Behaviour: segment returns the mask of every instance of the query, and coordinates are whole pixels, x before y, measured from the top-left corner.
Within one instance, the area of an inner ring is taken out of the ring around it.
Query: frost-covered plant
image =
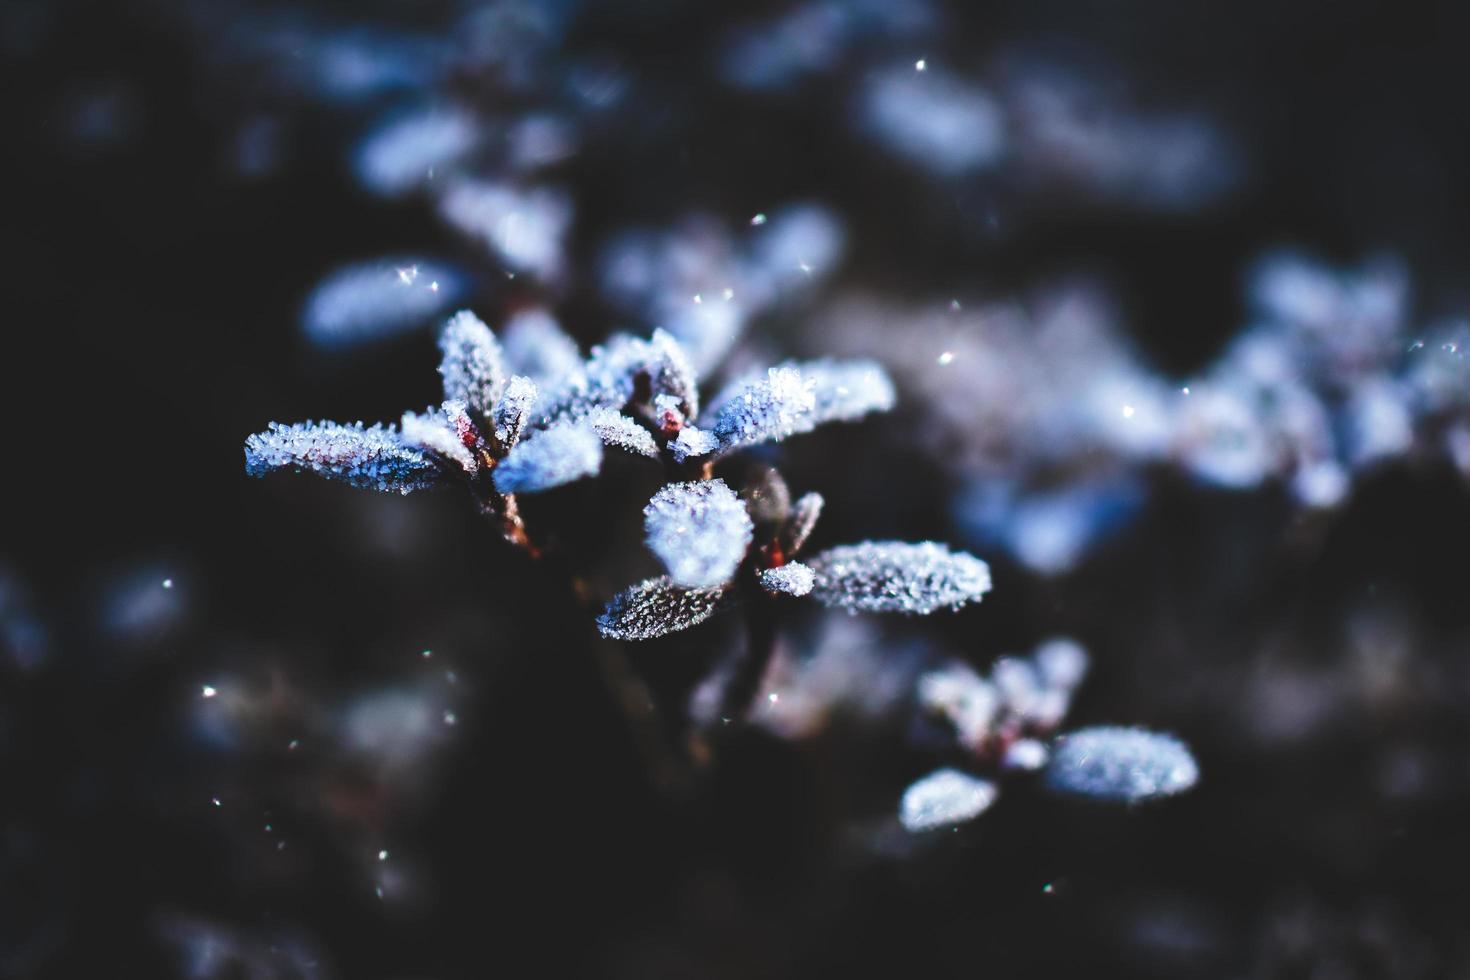
[[[1028,657],[1001,657],[986,678],[958,661],[920,676],[917,695],[923,711],[946,722],[967,771],[946,765],[909,785],[899,804],[899,822],[912,833],[964,823],[982,814],[999,797],[999,776],[1040,771],[1044,787],[1056,793],[1131,804],[1174,795],[1190,789],[1199,779],[1198,767],[1188,748],[1175,737],[1138,728],[1103,726],[1057,734],[1089,665],[1085,650],[1071,639],[1054,639],[1043,643]]]

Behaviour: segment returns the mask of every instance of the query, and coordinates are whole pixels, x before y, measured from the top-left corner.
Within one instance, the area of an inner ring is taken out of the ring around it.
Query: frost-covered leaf
[[[590,428],[579,424],[565,424],[548,429],[520,442],[496,467],[493,474],[496,487],[502,494],[539,492],[596,474],[600,470],[603,454],[602,443]]]
[[[513,270],[532,274],[544,280],[556,279],[566,262],[564,241],[572,219],[572,201],[564,192],[542,187],[522,190],[510,184],[468,180],[460,180],[451,185],[440,200],[440,212],[447,222],[466,234],[481,241]]]
[[[870,413],[889,411],[895,405],[896,395],[892,381],[880,365],[870,360],[856,360],[844,361],[824,359],[783,365],[800,371],[802,377],[813,385],[814,405],[812,416],[812,425],[840,421],[855,421]]]
[[[510,378],[495,405],[492,420],[495,439],[502,451],[508,452],[518,444],[538,396],[538,389],[535,383],[526,377],[515,375]]]
[[[478,461],[466,442],[466,434],[473,444],[473,431],[463,402],[447,401],[438,409],[430,409],[423,413],[405,412],[400,424],[403,443],[436,453],[452,461],[467,473],[474,474],[478,469]]]
[[[283,425],[272,421],[266,431],[249,436],[245,443],[246,467],[248,475],[261,476],[275,470],[307,471],[360,488],[404,494],[438,484],[444,480],[444,470],[425,452],[405,445],[395,430],[378,425],[364,427],[360,422],[350,426],[325,421]]]
[[[764,378],[748,383],[723,401],[714,420],[713,431],[722,453],[768,441],[778,441],[800,432],[809,431],[813,424],[816,401],[813,391],[814,383],[806,379],[795,368],[771,368]]]
[[[814,574],[811,568],[798,562],[790,562],[779,567],[762,570],[759,577],[761,586],[770,592],[799,597],[810,593],[814,584]]]
[[[456,301],[465,289],[463,277],[447,265],[425,259],[387,258],[339,267],[318,283],[306,300],[302,314],[302,326],[309,340],[320,347],[341,348],[414,329]]]
[[[597,621],[598,630],[607,638],[634,641],[652,639],[700,624],[725,607],[729,595],[723,587],[700,589],[682,589],[673,584],[666,576],[647,580],[620,593],[611,600]]]
[[[795,500],[782,532],[783,544],[788,556],[798,554],[809,538],[818,521],[824,505],[824,499],[820,493],[810,492]]]
[[[899,818],[904,828],[911,832],[927,831],[969,821],[982,813],[993,804],[998,794],[995,784],[974,777],[955,769],[945,768],[929,774],[908,787],[901,800]]]
[[[1042,643],[1031,656],[1047,689],[1071,691],[1079,686],[1088,669],[1089,659],[1085,649],[1075,641],[1067,638],[1053,638]]]
[[[656,493],[644,510],[647,545],[664,564],[674,584],[687,588],[706,588],[720,585],[730,580],[746,554],[753,534],[753,525],[743,503],[721,479],[667,485]]]
[[[677,342],[663,330],[656,330],[648,341],[623,334],[612,337],[604,344],[594,348],[582,372],[568,378],[556,388],[541,414],[543,426],[559,420],[578,420],[599,408],[620,410],[640,394],[639,379],[646,379],[648,387],[646,394],[650,402],[659,395],[674,396],[683,416],[690,419],[698,410],[698,393],[692,369]]]
[[[442,354],[440,369],[446,399],[463,401],[475,416],[484,417],[489,415],[502,391],[506,380],[502,351],[491,330],[472,312],[464,309],[449,319],[440,334],[439,343]]]
[[[676,462],[683,463],[688,459],[706,456],[714,452],[718,447],[718,442],[712,433],[698,428],[692,425],[682,427],[677,437],[669,443],[669,448]]]
[[[924,616],[942,608],[957,609],[966,604],[979,601],[992,585],[987,564],[964,552],[952,552],[939,543],[868,542],[833,548],[807,560],[816,577],[812,596],[826,605],[854,612],[893,612]]]
[[[944,717],[955,727],[960,743],[972,750],[978,750],[993,734],[997,717],[1002,708],[999,694],[994,686],[964,663],[954,662],[940,669],[926,673],[918,680],[918,700],[925,710]]]
[[[1041,770],[1047,763],[1050,756],[1049,751],[1044,743],[1037,739],[1023,738],[1015,741],[1007,747],[1001,759],[1001,767],[1009,770],[1031,772]]]
[[[552,384],[580,373],[582,364],[581,354],[575,341],[565,333],[554,317],[544,309],[533,308],[520,311],[509,318],[502,327],[501,337],[505,360],[510,369],[541,384]]]
[[[436,172],[442,173],[473,149],[479,141],[479,127],[473,115],[458,109],[443,110],[438,108],[396,117],[379,126],[362,141],[355,154],[355,171],[362,184],[375,193],[388,197],[400,196],[426,184]]]
[[[587,416],[587,422],[605,445],[613,446],[634,454],[656,459],[659,455],[659,448],[651,433],[634,419],[608,408],[597,408]]]
[[[1181,793],[1195,785],[1199,776],[1198,766],[1188,748],[1177,738],[1139,728],[1103,726],[1074,731],[1057,739],[1051,761],[1046,770],[1046,785],[1054,791],[1099,799],[1132,803]]]

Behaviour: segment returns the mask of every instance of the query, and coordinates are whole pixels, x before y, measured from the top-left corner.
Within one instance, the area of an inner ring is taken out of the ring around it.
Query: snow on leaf
[[[520,442],[494,469],[495,487],[503,494],[539,492],[596,474],[600,468],[603,454],[602,443],[590,428],[579,424],[567,424],[553,427]]]
[[[658,329],[650,340],[624,335],[616,335],[593,349],[583,371],[569,377],[554,392],[542,412],[542,424],[547,425],[560,420],[577,420],[585,417],[597,408],[620,410],[638,395],[640,378],[647,378],[649,401],[661,394],[674,395],[685,418],[693,416],[698,407],[698,394],[692,370],[677,343],[669,334]]]
[[[784,547],[788,556],[798,554],[809,538],[817,523],[824,505],[824,499],[820,493],[810,492],[795,500],[782,533]]]
[[[838,421],[855,421],[870,413],[889,411],[894,407],[896,396],[892,381],[880,365],[870,360],[843,361],[824,359],[783,365],[800,371],[803,378],[812,383],[814,397],[813,424]]]
[[[799,562],[790,562],[782,566],[762,570],[759,577],[761,586],[770,592],[800,597],[810,593],[814,584],[814,574],[811,568]]]
[[[687,629],[703,622],[726,606],[727,592],[723,587],[701,589],[682,589],[674,585],[668,577],[657,577],[631,587],[613,597],[597,621],[598,628],[604,637],[623,640],[647,640]]]
[[[945,768],[936,771],[910,785],[903,794],[899,814],[901,825],[910,832],[921,832],[966,822],[978,816],[993,804],[998,794],[995,784],[974,777],[955,769]]]
[[[443,482],[444,472],[432,457],[419,450],[406,445],[394,430],[378,425],[366,428],[360,422],[350,426],[324,421],[283,425],[272,421],[266,431],[248,436],[245,446],[247,474],[257,477],[281,469],[312,473],[360,488],[405,494]]]
[[[456,421],[468,422],[463,402],[447,401],[438,409],[430,408],[423,413],[405,412],[400,423],[402,439],[406,444],[436,453],[452,461],[467,473],[472,474],[478,470],[478,463],[474,454],[466,446]]]
[[[723,453],[768,441],[778,441],[797,433],[809,431],[814,425],[815,396],[813,391],[814,383],[804,378],[799,370],[788,368],[770,368],[765,377],[748,384],[724,400],[714,421],[713,431]]]
[[[918,680],[918,698],[921,705],[928,711],[946,718],[955,728],[961,744],[976,751],[993,735],[995,721],[1003,706],[995,686],[975,672],[969,665],[959,662],[954,662],[942,668],[924,674]]]
[[[1178,794],[1193,787],[1199,778],[1198,766],[1188,748],[1174,736],[1128,727],[1101,726],[1071,732],[1057,739],[1045,776],[1047,787],[1057,792],[1130,803]]]
[[[536,187],[523,190],[509,184],[464,179],[454,182],[439,199],[439,211],[447,222],[467,235],[479,240],[513,270],[532,274],[543,280],[554,280],[560,275],[566,262],[565,239],[572,221],[573,207],[570,197],[562,191],[544,187]]]
[[[718,442],[712,433],[698,428],[692,425],[682,427],[676,438],[669,443],[670,450],[676,462],[683,463],[688,459],[702,457],[714,452],[718,447]]]
[[[721,479],[667,485],[656,493],[644,510],[647,545],[664,564],[674,584],[687,588],[706,588],[720,585],[730,580],[746,554],[753,534],[753,525],[743,503]]]
[[[517,445],[538,396],[538,388],[531,379],[515,374],[509,380],[495,405],[492,420],[495,439],[503,452],[508,452]]]
[[[471,114],[459,109],[429,109],[394,118],[380,125],[359,144],[355,154],[355,171],[360,182],[371,191],[386,197],[400,196],[426,184],[436,172],[445,172],[474,148],[478,141],[479,127]]]
[[[608,408],[597,408],[587,416],[587,422],[605,445],[619,448],[634,454],[656,459],[659,455],[659,448],[650,432],[634,419]]]
[[[439,369],[446,399],[463,401],[475,416],[488,416],[502,391],[506,378],[501,349],[492,332],[474,313],[464,309],[449,319],[441,332],[439,345],[443,355]]]
[[[987,564],[964,552],[952,552],[939,543],[868,542],[833,548],[807,560],[816,575],[812,596],[826,605],[852,612],[893,612],[924,616],[943,608],[957,609],[968,603],[979,601],[992,585]]]

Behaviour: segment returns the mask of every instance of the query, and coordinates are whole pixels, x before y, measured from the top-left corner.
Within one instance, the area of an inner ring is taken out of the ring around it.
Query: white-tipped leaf
[[[889,612],[923,616],[944,608],[955,609],[980,600],[992,584],[987,564],[964,552],[952,552],[939,543],[866,542],[827,550],[807,560],[816,575],[812,596],[828,606],[854,612]]]
[[[436,453],[452,461],[467,473],[472,474],[478,471],[478,462],[474,454],[465,444],[464,436],[459,426],[469,422],[463,402],[446,401],[439,409],[429,409],[423,413],[405,412],[400,423],[402,441],[411,446]]]
[[[713,423],[713,432],[722,453],[765,442],[778,441],[800,432],[809,431],[814,424],[813,412],[816,402],[812,383],[803,377],[799,370],[788,368],[771,368],[764,377],[750,382],[723,398]]]
[[[531,379],[516,374],[510,378],[495,405],[492,415],[492,422],[495,439],[503,452],[509,452],[517,445],[530,418],[532,410],[538,397],[538,388]]]

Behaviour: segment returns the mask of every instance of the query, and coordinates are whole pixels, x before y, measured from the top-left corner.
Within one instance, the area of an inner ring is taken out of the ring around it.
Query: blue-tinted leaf
[[[447,321],[440,335],[439,344],[442,354],[440,367],[446,399],[462,401],[476,417],[485,417],[490,414],[505,385],[506,376],[501,349],[490,329],[472,312],[465,310],[456,314]]]
[[[360,422],[350,426],[324,421],[286,425],[272,422],[266,431],[247,437],[245,448],[247,473],[257,477],[276,470],[306,471],[360,488],[404,494],[443,482],[445,472],[428,454],[404,444],[397,433],[380,425],[365,428]]]
[[[753,525],[743,503],[721,479],[667,485],[655,495],[644,510],[647,545],[665,565],[674,584],[687,588],[703,588],[721,585],[731,579],[748,549],[753,534]]]
[[[816,574],[812,596],[828,606],[855,612],[893,612],[923,616],[943,608],[957,609],[966,604],[979,601],[992,585],[987,564],[964,552],[951,552],[939,543],[867,542],[830,549],[806,561]]]
[[[1099,799],[1132,803],[1181,793],[1195,785],[1199,776],[1198,766],[1188,748],[1177,738],[1139,728],[1104,726],[1079,730],[1060,737],[1056,742],[1051,761],[1046,770],[1046,785],[1054,791]]]
[[[494,469],[494,483],[502,494],[539,492],[595,474],[599,471],[603,455],[602,444],[597,435],[584,425],[565,424],[548,429],[520,442]]]

